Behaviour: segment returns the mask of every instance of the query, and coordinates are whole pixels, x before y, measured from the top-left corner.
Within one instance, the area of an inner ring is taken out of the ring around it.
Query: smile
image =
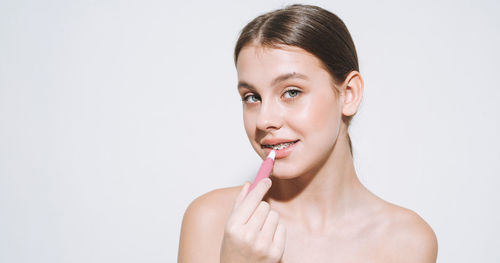
[[[264,140],[262,145],[261,146],[267,156],[273,149],[276,153],[276,159],[282,159],[288,157],[294,150],[298,144],[298,142],[301,140],[289,141],[281,139],[275,139],[271,140]]]
[[[276,150],[281,150],[287,148],[292,145],[299,141],[297,140],[295,141],[293,141],[284,143],[274,144],[275,145],[265,144],[261,146],[264,148],[268,148]]]

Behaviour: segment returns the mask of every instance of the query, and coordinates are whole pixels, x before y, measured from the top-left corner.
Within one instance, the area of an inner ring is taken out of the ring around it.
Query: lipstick
[[[274,162],[276,156],[276,152],[272,149],[271,151],[261,165],[259,170],[254,180],[249,189],[249,193],[258,183],[258,182],[265,178],[269,177],[273,168]]]

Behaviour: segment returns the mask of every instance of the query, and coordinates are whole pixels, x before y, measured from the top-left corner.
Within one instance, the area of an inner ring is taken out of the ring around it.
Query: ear
[[[363,94],[364,88],[364,83],[362,77],[358,71],[353,71],[348,74],[345,80],[343,85],[342,92],[343,105],[342,110],[343,115],[350,116],[354,115],[357,111],[361,102]]]

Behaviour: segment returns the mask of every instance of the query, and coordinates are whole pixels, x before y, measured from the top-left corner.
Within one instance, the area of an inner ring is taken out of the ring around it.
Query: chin
[[[291,179],[301,176],[299,175],[301,174],[296,172],[300,170],[295,167],[284,164],[282,166],[279,164],[275,163],[272,174],[272,177],[279,179]]]
[[[273,171],[272,176],[271,180],[273,178],[280,179],[284,180],[291,179],[295,178],[299,176],[298,174],[288,174],[274,173]]]

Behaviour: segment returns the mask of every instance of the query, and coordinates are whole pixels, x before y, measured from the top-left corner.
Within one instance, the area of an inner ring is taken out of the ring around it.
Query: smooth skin
[[[292,153],[284,158],[276,159],[271,179],[262,180],[255,189],[248,193],[249,182],[241,186],[214,190],[194,200],[187,209],[182,224],[178,261],[183,263],[200,262],[406,262],[435,262],[437,255],[437,239],[431,227],[414,212],[382,200],[363,186],[357,177],[347,139],[347,128],[342,118],[356,113],[361,102],[364,86],[362,76],[354,70],[341,83],[334,80],[318,58],[302,49],[288,46],[264,47],[255,43],[245,46],[241,51],[237,62],[238,80],[238,91],[242,98],[245,129],[250,142],[256,152],[264,159],[266,154],[261,141],[277,138],[298,141]]]

